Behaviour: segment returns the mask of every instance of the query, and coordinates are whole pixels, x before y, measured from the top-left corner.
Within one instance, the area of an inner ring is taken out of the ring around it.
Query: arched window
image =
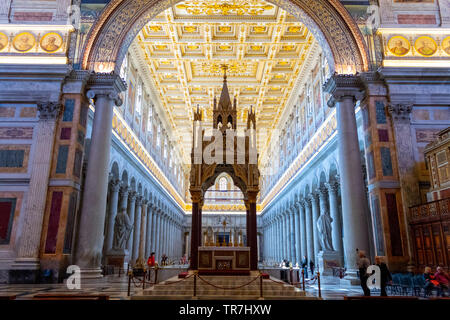
[[[167,146],[168,148],[167,142],[167,138],[165,138],[164,145],[164,158],[167,159],[168,152],[167,151]]]
[[[161,145],[161,125],[162,124],[158,123],[157,135],[157,139],[156,141],[157,147],[160,147]]]
[[[142,112],[143,96],[143,92],[142,83],[139,83],[137,89],[137,98],[135,112],[136,110],[136,115],[137,117],[141,117]]]
[[[228,182],[226,178],[225,177],[221,177],[219,180],[219,190],[222,191],[226,191],[227,189],[227,184]]]
[[[150,104],[149,109],[148,122],[148,126],[147,126],[149,134],[150,133],[152,133],[153,127],[153,104]]]

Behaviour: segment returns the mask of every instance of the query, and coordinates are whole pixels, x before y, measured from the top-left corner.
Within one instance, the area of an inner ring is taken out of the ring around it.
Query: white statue
[[[328,214],[329,213],[325,212],[320,215],[320,216],[317,221],[317,227],[319,235],[319,240],[323,251],[332,251],[334,250],[332,244],[332,228],[331,224],[333,220]]]

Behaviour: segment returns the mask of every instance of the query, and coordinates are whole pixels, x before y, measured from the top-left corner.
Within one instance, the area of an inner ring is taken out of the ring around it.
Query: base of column
[[[8,283],[15,284],[30,284],[39,283],[41,276],[40,264],[40,260],[36,258],[18,258],[11,264],[11,268],[8,273]]]
[[[87,282],[88,283],[102,281],[103,277],[101,268],[88,268],[84,269],[80,269],[80,273],[81,281],[82,284]]]
[[[340,258],[338,252],[334,251],[320,251],[317,256],[317,266],[321,275],[325,277],[328,276],[333,276],[333,267],[340,267],[340,263],[339,262]]]
[[[340,279],[341,284],[346,285],[359,286],[361,283],[357,273],[359,271],[351,269],[346,271],[346,276],[342,279]]]

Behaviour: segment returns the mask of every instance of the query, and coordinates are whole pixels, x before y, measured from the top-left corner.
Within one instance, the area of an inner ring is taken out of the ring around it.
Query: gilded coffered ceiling
[[[162,103],[173,127],[185,162],[190,164],[190,152],[192,144],[192,127],[193,111],[199,104],[204,110],[205,125],[209,126],[212,116],[212,103],[214,96],[219,97],[222,86],[223,76],[222,63],[228,66],[228,85],[232,98],[236,96],[238,103],[238,116],[242,126],[245,124],[247,111],[252,106],[256,109],[258,129],[273,129],[286,105],[309,51],[316,45],[312,35],[305,26],[285,11],[267,2],[259,0],[206,1],[196,0],[189,0],[177,4],[163,12],[145,26],[135,40],[142,51]],[[259,135],[258,149],[263,152],[269,138],[268,134]]]

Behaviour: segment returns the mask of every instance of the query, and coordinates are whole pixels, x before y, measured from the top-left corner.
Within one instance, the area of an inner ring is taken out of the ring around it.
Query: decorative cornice
[[[86,84],[87,91],[86,96],[91,99],[93,99],[100,95],[107,96],[109,99],[114,100],[115,105],[118,107],[122,105],[123,101],[120,95],[121,92],[126,90],[127,86],[124,80],[120,78],[120,76],[113,72],[109,73],[92,73],[87,81],[87,86]]]

